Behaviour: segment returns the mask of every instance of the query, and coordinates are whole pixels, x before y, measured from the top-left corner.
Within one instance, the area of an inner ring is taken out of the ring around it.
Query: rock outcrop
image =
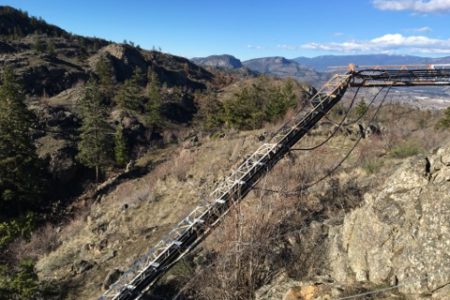
[[[240,60],[230,55],[213,55],[208,57],[200,58],[193,58],[192,61],[197,64],[202,66],[229,69],[235,69],[242,68],[243,66]]]
[[[290,77],[294,78],[298,80],[303,81],[310,83],[316,86],[320,86],[322,83],[328,79],[328,75],[321,73],[307,67],[301,65],[293,60],[289,60],[283,57],[266,57],[264,58],[259,58],[246,61],[242,62],[244,66],[253,71],[263,74],[268,74],[283,78]]]
[[[364,205],[345,216],[343,225],[330,229],[329,236],[330,243],[329,256],[332,277],[340,282],[369,282],[377,285],[384,284],[399,285],[399,291],[406,295],[431,295],[450,283],[450,164],[447,160],[450,147],[439,151],[429,160],[425,158],[414,158],[408,161],[394,173],[378,191],[366,194]]]
[[[450,299],[450,146],[438,150],[428,158],[423,156],[411,158],[401,164],[393,174],[387,178],[381,186],[365,194],[361,206],[347,213],[340,224],[324,226],[323,232],[327,235],[326,241],[320,245],[327,250],[321,259],[322,275],[313,279],[313,283],[331,285],[335,297],[337,286],[341,292],[339,296],[348,296],[349,290],[360,291],[388,290],[390,294],[380,293],[377,299],[392,299],[393,295],[415,299]],[[264,291],[258,299],[278,299],[285,295],[285,299],[291,299],[293,294],[298,294],[312,282],[306,283],[302,277],[297,283],[291,279],[285,278],[262,289]],[[330,293],[318,293],[318,299]],[[267,296],[278,290],[275,297]],[[306,299],[300,296],[295,299]]]

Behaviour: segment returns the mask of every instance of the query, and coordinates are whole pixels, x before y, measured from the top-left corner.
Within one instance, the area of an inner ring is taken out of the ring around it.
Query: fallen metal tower
[[[310,100],[316,106],[309,112],[296,115],[276,132],[270,142],[262,145],[235,170],[219,184],[213,192],[186,217],[172,229],[169,234],[147,253],[136,261],[127,272],[98,299],[128,300],[141,299],[146,292],[179,260],[205,239],[220,222],[234,204],[242,200],[262,177],[271,170],[274,165],[285,156],[296,143],[327,114],[334,105],[340,101],[349,87],[419,86],[435,86],[450,85],[450,69],[433,67],[433,68],[413,69],[383,69],[373,68],[357,71],[353,68],[344,75],[336,75],[317,92]]]

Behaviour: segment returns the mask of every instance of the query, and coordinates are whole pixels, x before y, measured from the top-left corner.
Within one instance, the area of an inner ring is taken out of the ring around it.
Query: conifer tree
[[[211,90],[207,90],[205,94],[198,96],[198,114],[202,122],[203,127],[207,129],[215,129],[219,127],[223,124],[224,120],[223,119],[224,117],[223,104],[219,101],[215,92]]]
[[[41,53],[45,52],[47,48],[47,45],[44,40],[43,40],[38,36],[36,36],[33,47],[36,52]]]
[[[355,109],[356,116],[359,118],[366,114],[369,108],[367,104],[363,98],[357,105]]]
[[[95,168],[96,174],[96,180],[98,181],[100,171],[110,163],[110,153],[111,145],[109,135],[111,129],[107,121],[108,114],[101,95],[99,91],[98,84],[94,81],[90,81],[86,87],[85,94],[80,103],[82,119],[82,123],[80,136],[80,140],[78,146],[79,152],[77,157],[79,161],[88,167]]]
[[[140,94],[141,90],[135,79],[132,78],[125,81],[119,89],[115,98],[116,102],[121,108],[130,110],[135,111],[139,110],[141,102]]]
[[[0,87],[0,211],[0,215],[7,215],[11,216],[25,212],[25,210],[36,208],[39,204],[45,191],[45,171],[42,163],[38,158],[35,147],[33,143],[30,131],[33,119],[24,102],[24,96],[12,70],[8,68],[4,72],[2,78],[2,83]]]
[[[113,96],[113,88],[114,84],[113,79],[113,67],[111,63],[106,57],[102,56],[101,56],[95,66],[95,71],[99,79],[99,86],[102,93],[105,97],[109,99]]]
[[[294,108],[297,104],[297,95],[296,95],[294,90],[295,88],[295,84],[293,79],[289,78],[284,85],[282,89],[282,94],[283,100],[288,108]]]
[[[54,44],[53,40],[50,40],[48,43],[47,50],[48,54],[52,56],[55,56],[56,54],[55,44]]]
[[[114,149],[115,153],[115,159],[116,163],[122,166],[125,165],[128,160],[128,152],[127,145],[124,134],[123,133],[123,127],[119,124],[116,128],[115,137],[114,139],[115,145]]]
[[[144,87],[146,83],[146,77],[144,73],[141,68],[137,67],[136,67],[133,72],[131,79],[135,85]]]
[[[161,110],[162,103],[160,87],[160,82],[157,75],[155,71],[149,71],[149,77],[148,96],[148,100],[146,108],[147,110],[147,114],[148,124],[152,126],[160,125],[162,121]]]

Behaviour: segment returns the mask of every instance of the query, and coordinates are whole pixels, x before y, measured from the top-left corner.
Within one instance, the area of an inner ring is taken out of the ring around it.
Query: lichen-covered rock
[[[348,212],[336,222],[326,221],[320,226],[313,222],[308,226],[299,244],[288,235],[286,239],[287,244],[293,244],[292,251],[316,258],[321,269],[316,273],[289,273],[290,277],[285,273],[277,277],[269,284],[258,290],[255,298],[259,300],[280,299],[334,299],[366,293],[373,293],[375,299],[450,299],[450,146],[438,150],[432,156],[410,158],[402,164],[378,187],[365,194],[363,202],[356,208]],[[308,260],[300,260],[298,268],[308,269]],[[319,256],[308,252],[309,248],[322,251]],[[317,248],[311,247],[311,243],[318,244]],[[320,232],[320,239],[313,233]],[[286,270],[292,269],[289,265]]]
[[[399,285],[399,291],[403,294],[418,297],[422,295],[431,295],[450,283],[450,168],[446,163],[450,148],[440,150],[429,160],[420,157],[411,159],[401,166],[385,183],[378,191],[365,194],[363,205],[345,216],[343,225],[329,229],[329,241],[328,258],[332,277],[340,282],[346,283],[359,282],[363,283]]]

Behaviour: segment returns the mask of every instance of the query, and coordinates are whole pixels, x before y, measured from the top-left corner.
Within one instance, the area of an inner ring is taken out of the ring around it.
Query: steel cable
[[[309,151],[317,149],[324,145],[330,140],[332,139],[342,126],[349,114],[355,102],[355,101],[360,89],[360,87],[358,87],[356,92],[354,96],[351,101],[350,105],[344,116],[338,125],[330,135],[323,141],[317,145],[313,146],[314,147],[302,148],[291,148],[290,151]]]
[[[322,177],[315,181],[311,183],[306,185],[299,190],[295,191],[285,192],[280,190],[270,189],[264,189],[256,187],[254,189],[272,193],[278,193],[287,196],[293,196],[298,195],[302,193],[308,189],[318,184],[332,175],[348,158],[355,149],[364,136],[360,135],[353,146],[339,162],[337,165],[336,165]],[[372,117],[369,122],[372,122],[378,114],[382,107],[390,91],[391,87],[389,87],[386,93],[380,103],[380,104]]]

